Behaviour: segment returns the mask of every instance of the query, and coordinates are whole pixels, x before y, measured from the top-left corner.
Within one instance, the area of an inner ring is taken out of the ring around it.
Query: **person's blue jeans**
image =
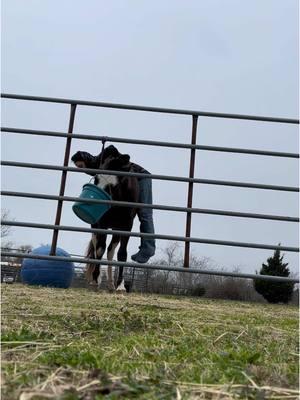
[[[137,213],[140,221],[140,233],[154,233],[153,214],[153,208],[139,208]],[[143,178],[139,180],[139,203],[152,204],[152,180],[148,178]],[[150,257],[154,255],[155,251],[155,239],[149,239],[141,238],[140,252],[145,256]]]

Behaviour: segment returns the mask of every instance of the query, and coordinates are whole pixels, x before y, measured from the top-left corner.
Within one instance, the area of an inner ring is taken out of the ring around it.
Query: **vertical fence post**
[[[68,166],[69,161],[73,129],[76,109],[76,104],[71,104],[70,116],[69,121],[68,136],[66,142],[64,161],[64,166]],[[54,229],[53,234],[50,255],[55,255],[56,251],[58,235],[59,231],[56,229]],[[63,204],[63,200],[58,200],[56,213],[55,226],[60,224],[62,208]],[[62,172],[61,180],[59,196],[63,196],[65,191],[66,180],[67,174],[67,170]]]
[[[191,144],[196,144],[198,115],[193,115],[192,126],[192,135]],[[190,157],[190,166],[189,177],[194,178],[195,161],[195,157],[196,149],[192,147]],[[190,242],[185,242],[184,265],[185,268],[189,268],[190,250]],[[186,224],[186,232],[185,236],[190,239],[191,229],[191,223],[192,213],[187,211]],[[193,191],[193,182],[189,182],[188,187],[188,194],[187,207],[190,208],[192,207]]]

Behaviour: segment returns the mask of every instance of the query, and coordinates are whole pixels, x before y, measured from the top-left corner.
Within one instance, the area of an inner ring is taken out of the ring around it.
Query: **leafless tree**
[[[6,225],[1,224],[1,239],[5,238],[9,236],[11,231],[11,227]],[[4,221],[9,219],[10,211],[6,209],[1,209],[1,220]]]
[[[253,288],[252,280],[230,277],[202,274],[179,272],[156,270],[144,270],[141,274],[141,278],[145,285],[144,290],[154,293],[165,294],[181,294],[199,296],[204,296],[210,298],[215,298],[231,300],[254,301],[263,301],[262,296],[258,296]],[[183,257],[182,246],[175,242],[170,244],[165,248],[160,250],[160,255],[151,263],[171,267],[183,267]],[[221,271],[227,272],[227,269],[218,265],[212,260],[206,257],[201,257],[191,254],[189,264],[190,268],[202,270]],[[239,268],[235,267],[232,272],[240,272]]]
[[[202,287],[200,275],[171,271],[161,271],[157,270],[151,272],[149,277],[147,273],[147,290],[152,291],[150,292],[169,294],[182,293],[187,294],[192,292],[196,288]],[[183,268],[183,257],[182,246],[176,242],[172,242],[166,247],[160,250],[161,255],[151,262],[151,263],[170,267],[174,267]],[[190,267],[193,268],[206,269],[210,264],[209,259],[197,257],[192,255],[190,258]]]

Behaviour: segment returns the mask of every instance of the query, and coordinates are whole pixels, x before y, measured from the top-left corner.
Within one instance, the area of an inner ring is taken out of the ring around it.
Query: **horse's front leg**
[[[127,245],[129,240],[129,236],[122,236],[120,240],[120,248],[118,252],[118,261],[126,262],[127,260]],[[116,291],[120,293],[121,292],[127,292],[126,291],[123,274],[123,267],[119,267],[118,270],[117,287]]]
[[[97,235],[96,249],[96,253],[95,258],[101,260],[105,252],[106,246],[106,235]],[[94,277],[97,282],[98,289],[100,289],[102,279],[101,268],[101,264],[99,264],[98,276],[94,275],[96,276]]]
[[[116,235],[113,235],[112,239],[108,247],[107,253],[107,257],[108,261],[112,261],[114,256],[115,250],[120,241],[120,237]],[[114,278],[113,280],[112,269],[112,265],[108,265],[107,270],[107,282],[108,290],[111,291],[115,291]]]

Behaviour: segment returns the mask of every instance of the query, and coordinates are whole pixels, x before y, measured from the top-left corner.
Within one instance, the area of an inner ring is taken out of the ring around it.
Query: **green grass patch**
[[[181,297],[141,295],[115,295],[94,292],[83,289],[70,289],[66,290],[30,287],[15,284],[2,286],[2,348],[3,398],[10,399],[33,400],[50,398],[63,400],[135,398],[142,399],[245,399],[298,398],[298,311],[296,307],[219,301]]]

